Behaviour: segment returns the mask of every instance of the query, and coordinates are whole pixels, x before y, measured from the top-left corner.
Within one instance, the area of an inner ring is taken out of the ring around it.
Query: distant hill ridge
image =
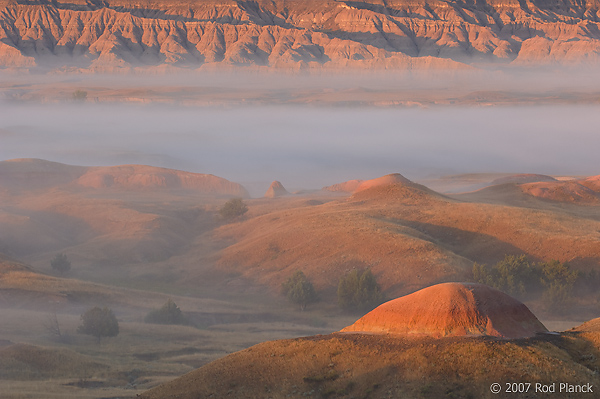
[[[533,174],[520,174],[503,177],[496,179],[489,183],[479,190],[480,194],[502,193],[515,195],[517,193],[523,193],[530,196],[549,201],[590,205],[596,205],[600,203],[600,175],[582,178],[568,178],[563,180],[559,180],[549,176]],[[475,194],[479,193],[475,190]]]
[[[600,40],[595,33],[599,29],[600,14],[597,1],[510,1],[458,2],[412,0],[379,2],[373,1],[296,0],[248,1],[185,0],[176,2],[104,0],[1,0],[0,5],[0,66],[26,68],[40,67],[85,69],[96,71],[112,71],[141,66],[168,66],[195,68],[205,65],[233,65],[299,68],[342,67],[400,69],[458,68],[489,63],[519,65],[598,63]]]
[[[91,188],[109,188],[129,190],[164,189],[184,189],[193,190],[206,194],[246,197],[250,197],[245,188],[241,185],[213,175],[187,172],[171,169],[142,165],[128,165],[101,167],[90,167],[74,166],[37,159],[18,159],[0,162],[0,187],[9,188],[45,188],[67,184]]]

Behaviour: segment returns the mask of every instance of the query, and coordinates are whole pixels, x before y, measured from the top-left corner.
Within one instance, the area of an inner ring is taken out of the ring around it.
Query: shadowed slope
[[[497,290],[481,284],[446,283],[429,287],[409,295],[384,303],[351,325],[341,330],[343,332],[375,332],[382,333],[427,335],[436,337],[466,335],[486,335],[507,338],[516,338],[529,337],[547,330],[523,303]]]

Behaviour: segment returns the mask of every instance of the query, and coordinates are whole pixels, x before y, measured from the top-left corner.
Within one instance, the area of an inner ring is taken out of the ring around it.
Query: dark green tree
[[[51,265],[52,269],[60,273],[61,276],[67,273],[71,268],[71,262],[68,260],[67,255],[63,253],[58,253],[51,261]]]
[[[95,307],[90,309],[81,315],[81,325],[78,327],[77,332],[83,334],[91,335],[97,338],[99,344],[102,337],[113,337],[119,335],[119,327],[117,319],[112,310],[106,307],[103,308]]]
[[[144,319],[145,323],[162,324],[172,324],[185,325],[189,324],[187,319],[181,310],[173,300],[170,297],[167,302],[159,309],[153,310],[148,313]]]
[[[540,272],[538,267],[530,262],[525,255],[505,255],[503,260],[490,267],[485,265],[474,264],[473,269],[473,277],[476,282],[490,286],[502,291],[510,295],[522,297],[529,293],[539,291],[541,287],[540,280]]]
[[[518,256],[506,255],[504,259],[491,267],[475,263],[473,267],[473,277],[476,282],[482,283],[493,287],[515,296],[532,298],[541,298],[549,311],[556,313],[562,312],[572,304],[576,284],[579,283],[578,290],[585,293],[588,283],[594,284],[597,276],[593,273],[580,273],[576,270],[571,269],[568,263],[563,263],[557,260],[552,260],[547,262],[533,263],[529,262],[525,255]],[[596,285],[592,292],[596,292]]]
[[[285,295],[288,300],[293,303],[299,305],[301,310],[304,311],[309,303],[317,302],[317,294],[312,284],[308,279],[303,272],[298,270],[286,282],[282,284],[282,294]]]
[[[358,272],[355,268],[340,279],[337,292],[338,298],[338,303],[341,308],[347,311],[367,311],[372,309],[384,302],[385,298],[380,287],[370,269],[367,269],[362,272]]]
[[[349,310],[353,310],[357,307],[356,294],[359,289],[359,275],[358,270],[354,269],[348,273],[340,279],[338,286],[337,294],[338,300],[338,304],[342,309]]]
[[[248,208],[241,198],[233,198],[228,201],[220,208],[219,213],[224,220],[230,220],[243,215],[248,211]]]
[[[549,310],[558,311],[562,311],[571,304],[572,300],[573,287],[578,277],[578,271],[571,269],[568,263],[562,263],[556,260],[550,261],[539,264],[542,274],[541,281],[545,288],[542,297]]]

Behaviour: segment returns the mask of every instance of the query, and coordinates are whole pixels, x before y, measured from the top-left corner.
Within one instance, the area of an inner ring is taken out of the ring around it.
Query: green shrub
[[[339,306],[346,311],[368,311],[383,303],[385,299],[380,287],[369,268],[360,273],[355,268],[340,279],[337,292]]]
[[[95,307],[90,309],[81,315],[82,324],[78,327],[77,332],[80,333],[95,336],[98,340],[99,344],[102,337],[113,337],[119,335],[119,327],[117,319],[112,310],[106,307],[103,308]]]
[[[299,305],[301,310],[305,310],[307,305],[317,301],[317,294],[312,284],[304,274],[302,271],[296,271],[282,286],[282,294],[285,295],[288,300],[293,303]]]
[[[185,325],[189,324],[189,322],[181,310],[172,299],[169,298],[167,302],[159,309],[152,310],[145,316],[144,320],[146,323],[159,324],[170,324]]]
[[[562,263],[556,260],[539,264],[542,272],[541,281],[545,288],[542,298],[549,310],[559,311],[563,310],[572,303],[572,298],[573,288],[578,276],[578,271],[571,269],[568,263]]]
[[[525,255],[518,256],[506,255],[504,259],[491,267],[475,263],[473,267],[473,277],[476,282],[488,285],[514,296],[534,299],[541,298],[549,311],[556,312],[563,312],[573,301],[573,294],[576,281],[581,286],[587,286],[588,280],[594,283],[597,275],[593,272],[580,274],[577,270],[572,270],[568,264],[555,260],[534,264],[530,262]],[[582,292],[587,291],[583,288]]]
[[[541,287],[540,278],[540,270],[536,265],[531,263],[525,255],[505,255],[504,259],[491,267],[475,263],[473,267],[473,277],[476,282],[490,286],[513,296],[523,297],[534,292],[539,291]]]
[[[60,273],[61,276],[70,271],[71,267],[71,263],[68,259],[66,254],[62,253],[58,253],[51,261],[51,265],[52,269]]]
[[[226,220],[230,220],[243,215],[248,211],[248,208],[241,198],[233,198],[224,204],[219,211],[221,217]]]

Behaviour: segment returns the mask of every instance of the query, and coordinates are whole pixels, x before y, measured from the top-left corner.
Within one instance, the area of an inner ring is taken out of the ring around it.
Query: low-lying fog
[[[310,189],[358,178],[368,179],[395,171],[415,179],[438,175],[472,172],[496,172],[588,175],[600,173],[598,161],[600,105],[456,107],[402,108],[266,105],[203,107],[152,104],[140,105],[126,103],[96,104],[20,102],[5,101],[0,104],[0,160],[31,157],[81,165],[147,164],[213,174],[244,184],[254,196],[262,196],[271,180],[279,180],[289,189]]]

